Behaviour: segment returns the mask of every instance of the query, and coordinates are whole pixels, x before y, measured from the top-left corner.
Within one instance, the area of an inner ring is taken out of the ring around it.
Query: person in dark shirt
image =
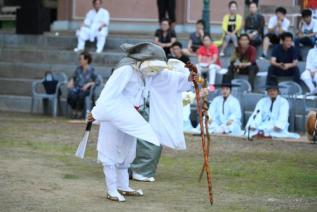
[[[167,57],[170,59],[177,59],[185,63],[190,62],[190,61],[189,57],[183,54],[182,51],[182,44],[180,42],[176,41],[176,42],[172,44],[171,50],[171,54]]]
[[[251,2],[249,5],[249,15],[246,17],[245,22],[244,29],[245,31],[248,35],[251,41],[251,43],[253,46],[257,46],[261,44],[263,39],[264,32],[265,22],[264,16],[259,13],[258,12],[258,8],[256,3],[255,2]]]
[[[83,111],[85,103],[85,97],[89,95],[91,86],[95,85],[96,79],[96,75],[94,71],[94,67],[90,65],[92,61],[92,58],[90,54],[86,52],[82,52],[80,55],[79,60],[80,65],[77,67],[71,79],[68,83],[67,88],[68,86],[68,94],[67,101],[73,110],[73,118],[82,118]]]
[[[168,19],[163,19],[160,24],[160,29],[156,30],[155,35],[154,43],[155,43],[162,47],[167,55],[170,53],[170,49],[173,43],[176,42],[176,34],[174,30],[170,28],[170,24]]]
[[[245,0],[245,2],[244,6],[245,4],[244,9],[244,18],[246,18],[249,14],[250,11],[249,10],[250,4],[255,3],[257,5],[259,5],[259,0]]]
[[[267,78],[267,82],[271,77],[275,77],[288,76],[292,77],[294,82],[300,83],[300,73],[299,69],[297,65],[298,61],[297,62],[298,55],[296,49],[292,46],[293,40],[293,36],[290,32],[286,32],[281,35],[281,44],[279,44],[273,49],[271,59],[271,65],[269,68]]]
[[[203,20],[198,20],[196,23],[196,31],[191,33],[189,37],[188,45],[187,49],[183,49],[183,52],[187,55],[195,56],[197,51],[200,47],[202,44],[203,46],[202,42],[204,34],[204,29],[205,24]]]
[[[250,39],[248,35],[246,34],[241,34],[238,41],[238,46],[232,56],[230,65],[228,69],[228,78],[233,79],[236,73],[237,74],[248,75],[248,80],[251,85],[253,91],[254,88],[254,84],[257,72],[259,71],[259,68],[256,63],[256,51],[255,47],[251,46],[250,43]]]

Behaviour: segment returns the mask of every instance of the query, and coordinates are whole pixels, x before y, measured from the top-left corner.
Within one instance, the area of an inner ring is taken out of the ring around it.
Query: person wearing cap
[[[210,133],[215,133],[226,134],[237,135],[237,136],[242,134],[241,127],[241,108],[238,99],[231,95],[232,87],[236,87],[239,85],[231,84],[231,79],[224,77],[221,84],[214,85],[221,88],[221,95],[216,97],[212,102],[208,110],[210,121],[209,127]]]
[[[307,86],[309,89],[310,93],[317,93],[317,52],[317,41],[316,39],[315,46],[315,47],[309,50],[306,61],[306,66],[305,71],[301,74],[301,78]]]
[[[135,158],[136,153],[137,139],[141,139],[156,146],[164,145],[171,148],[178,149],[186,149],[183,131],[182,106],[182,92],[191,88],[192,84],[191,80],[198,80],[197,74],[190,72],[182,65],[183,72],[168,70],[173,68],[178,64],[167,66],[165,52],[161,47],[153,43],[143,42],[135,45],[123,44],[121,47],[127,56],[122,58],[105,86],[91,113],[88,113],[88,121],[96,121],[100,123],[98,142],[97,146],[98,156],[98,161],[102,163],[104,172],[108,199],[121,202],[125,200],[124,196],[143,196],[143,190],[134,190],[129,185],[129,176],[128,169]],[[145,107],[147,100],[150,104],[149,123],[144,119],[138,111]]]
[[[283,97],[279,93],[280,85],[279,87],[278,82],[275,77],[271,77],[267,82],[265,88],[267,92],[267,97],[260,99],[256,106],[254,111],[247,122],[245,134],[252,137],[257,135],[265,137],[286,138],[299,138],[299,134],[288,132],[289,122],[288,123],[289,113],[289,102]]]

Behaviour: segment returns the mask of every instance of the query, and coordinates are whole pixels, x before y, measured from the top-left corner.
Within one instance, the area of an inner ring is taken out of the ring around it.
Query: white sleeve
[[[105,108],[109,108],[109,105],[113,104],[113,100],[115,100],[121,97],[122,92],[126,86],[130,79],[132,75],[134,70],[131,66],[123,66],[115,70],[107,82],[105,86],[102,91],[100,96],[96,102],[96,106],[92,109],[92,112],[93,116],[96,120],[101,121],[105,120],[104,116],[108,114],[105,114]]]
[[[105,25],[106,23],[108,28],[110,21],[110,15],[108,11],[106,10],[105,9],[105,15],[104,19],[105,21]]]
[[[288,122],[289,112],[289,104],[287,100],[283,99],[281,102],[282,105],[281,105],[278,118],[274,125],[276,127],[281,128],[279,129],[284,129],[285,124]]]
[[[240,122],[241,120],[241,109],[240,104],[238,100],[234,99],[231,104],[233,105],[231,107],[234,109],[232,114],[230,115],[229,119],[232,120]]]
[[[317,63],[313,61],[317,60],[314,58],[313,49],[312,49],[310,50],[309,50],[306,61],[306,70],[310,70],[309,71],[313,70],[315,66],[314,67],[314,63]]]
[[[84,24],[88,26],[90,26],[91,25],[93,21],[92,16],[92,11],[90,10],[86,15],[86,16],[84,20]]]
[[[282,27],[283,31],[286,32],[288,31],[290,24],[290,22],[286,17],[283,22]]]
[[[274,29],[277,23],[276,24],[276,20],[275,16],[272,16],[269,20],[268,25],[268,29]]]
[[[208,114],[210,118],[212,121],[216,120],[217,112],[217,107],[219,107],[219,105],[217,105],[219,101],[216,100],[218,100],[217,96],[212,102],[209,107],[208,112]]]
[[[317,31],[317,20],[312,19],[312,20],[314,23],[313,28],[313,32],[316,33]]]

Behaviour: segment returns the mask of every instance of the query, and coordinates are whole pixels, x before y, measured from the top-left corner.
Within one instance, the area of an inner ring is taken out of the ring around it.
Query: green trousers
[[[134,172],[141,175],[145,177],[154,177],[156,172],[157,166],[159,162],[160,156],[161,156],[162,146],[157,146],[146,141],[138,139],[137,142],[136,154],[136,158],[135,159],[131,165],[130,169]],[[144,120],[148,120],[148,113],[145,111],[140,111],[141,115],[146,119]]]

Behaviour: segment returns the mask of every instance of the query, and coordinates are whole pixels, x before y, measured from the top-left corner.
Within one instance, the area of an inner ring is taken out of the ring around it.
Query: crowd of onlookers
[[[255,79],[260,69],[257,63],[258,59],[270,60],[270,65],[267,71],[267,82],[273,77],[288,77],[295,82],[301,85],[306,85],[310,93],[317,93],[317,16],[315,20],[313,11],[305,8],[301,13],[301,19],[295,33],[290,33],[290,21],[286,16],[288,11],[282,7],[277,7],[274,15],[270,17],[267,25],[263,15],[258,11],[258,0],[245,0],[246,6],[245,17],[238,13],[238,4],[235,0],[228,3],[228,13],[223,17],[222,28],[222,37],[218,40],[206,32],[206,23],[202,20],[198,20],[195,25],[195,31],[190,33],[187,46],[178,41],[175,29],[175,1],[157,0],[160,27],[156,30],[154,42],[163,48],[168,58],[175,58],[187,63],[191,58],[196,57],[198,69],[201,75],[208,79],[210,92],[215,90],[216,76],[221,75],[232,81],[238,75],[246,75],[253,91],[255,87]],[[97,40],[97,54],[103,51],[108,31],[110,13],[102,7],[102,0],[92,0],[93,8],[87,13],[86,17],[77,33],[78,44],[74,51],[80,52],[80,65],[76,70],[68,85],[69,89],[68,102],[73,109],[75,117],[80,117],[84,106],[84,99],[89,93],[89,88],[97,81],[93,68],[90,64],[92,60],[90,53],[83,52],[87,40]],[[301,46],[315,47],[310,49],[307,57],[302,59]],[[301,73],[298,67],[298,61],[306,59],[306,69]],[[220,57],[231,56],[229,65],[225,67],[221,62]],[[229,43],[233,43],[234,49],[230,54],[227,48]],[[270,45],[272,50],[269,55]]]
[[[297,28],[293,34],[290,30],[290,21],[286,16],[288,11],[283,7],[277,7],[274,15],[270,17],[266,27],[265,19],[258,9],[258,1],[246,1],[248,10],[244,19],[238,12],[238,3],[235,1],[230,1],[228,5],[228,13],[223,17],[222,28],[223,34],[220,40],[213,39],[209,34],[205,33],[205,24],[203,20],[196,21],[196,30],[189,35],[188,45],[179,51],[182,45],[177,39],[175,31],[169,20],[164,17],[160,17],[160,27],[155,33],[155,37],[154,42],[161,46],[165,51],[168,57],[179,59],[186,63],[189,59],[188,56],[197,56],[198,64],[198,68],[202,74],[207,73],[211,88],[215,81],[216,73],[225,74],[233,79],[238,74],[247,75],[253,90],[256,76],[259,71],[257,63],[257,55],[260,55],[259,59],[270,60],[270,66],[267,71],[267,80],[273,76],[278,77],[288,77],[295,82],[301,85],[303,81],[310,92],[317,92],[317,61],[313,56],[317,54],[317,19],[314,19],[312,10],[308,9],[304,9],[301,13],[301,19]],[[219,57],[225,56],[229,42],[233,42],[234,50],[231,54],[231,59],[229,67],[222,67]],[[306,60],[302,57],[301,46],[307,46],[311,48],[306,59],[307,64],[304,72],[300,73],[298,66],[298,61]],[[271,54],[268,53],[271,46]]]

